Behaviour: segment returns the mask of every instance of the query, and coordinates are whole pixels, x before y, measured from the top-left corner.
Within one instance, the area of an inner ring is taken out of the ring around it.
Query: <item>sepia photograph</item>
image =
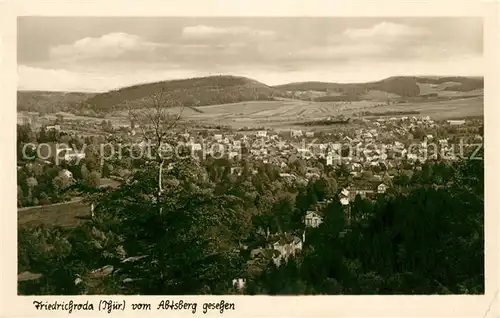
[[[485,293],[484,188],[484,91],[483,18],[471,17],[39,17],[17,17],[17,223],[18,295],[440,295]]]
[[[499,219],[497,152],[500,50],[498,4],[463,2],[378,2],[336,3],[320,0],[227,1],[215,0],[172,2],[111,0],[107,3],[22,0],[0,4],[0,127],[5,154],[0,156],[2,251],[0,317],[143,315],[258,317],[498,317]]]

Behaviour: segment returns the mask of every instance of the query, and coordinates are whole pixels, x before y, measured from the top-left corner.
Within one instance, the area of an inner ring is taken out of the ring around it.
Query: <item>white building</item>
[[[246,282],[246,280],[244,279],[239,278],[237,279],[233,279],[232,284],[234,285],[232,286],[239,290],[240,290],[244,289]]]
[[[327,166],[333,165],[333,163],[334,159],[332,155],[328,155],[326,159],[326,162]]]
[[[466,121],[464,120],[448,120],[448,122],[447,120],[448,124],[453,125],[461,125],[465,124]]]
[[[258,137],[266,137],[267,135],[267,131],[263,130],[264,131],[258,131],[257,134]]]
[[[85,154],[82,150],[82,152],[78,152],[75,150],[69,147],[61,147],[56,150],[58,159],[59,158],[61,158],[61,153],[64,160],[69,162],[73,160],[80,160],[85,158]]]
[[[72,177],[73,179],[73,175],[72,172],[68,171],[70,170],[64,169],[60,171],[59,174],[60,175],[71,179]]]
[[[345,206],[348,205],[349,205],[349,198],[350,192],[346,188],[342,189],[342,190],[340,194],[340,203]]]
[[[341,198],[340,199],[340,203],[344,206],[349,205],[349,198],[347,197],[343,197]]]
[[[407,153],[407,159],[410,160],[416,161],[418,158],[417,154],[413,154],[409,153],[408,155]]]
[[[323,219],[317,212],[313,211],[308,211],[305,217],[305,223],[306,227],[312,227],[316,228],[317,227],[322,223],[323,223]]]
[[[201,151],[202,149],[202,148],[201,144],[197,143],[191,143],[191,147],[192,151]]]
[[[61,129],[60,125],[54,125],[52,126],[47,126],[46,129],[48,131],[52,130],[56,131],[60,131]]]
[[[282,238],[276,241],[271,245],[274,250],[278,252],[273,258],[273,262],[278,266],[287,261],[290,257],[295,255],[302,250],[303,244],[301,239],[294,236],[290,238]]]
[[[66,161],[79,160],[84,159],[85,157],[85,153],[72,152],[70,153],[66,153],[64,158]]]
[[[378,185],[377,189],[378,193],[385,193],[388,188],[388,186],[383,183],[379,184],[381,185]]]
[[[299,155],[303,157],[302,158],[308,159],[312,157],[313,155],[310,150],[301,148],[299,149],[297,149]]]

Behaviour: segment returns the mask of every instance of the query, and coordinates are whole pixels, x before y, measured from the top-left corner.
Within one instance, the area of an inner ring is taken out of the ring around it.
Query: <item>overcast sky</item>
[[[18,19],[18,57],[19,89],[29,90],[76,91],[104,91],[139,83],[220,74],[240,75],[249,77],[270,85],[301,81],[356,82],[377,80],[396,75],[483,75],[483,46],[482,23],[480,18],[239,18],[103,18],[23,17]]]

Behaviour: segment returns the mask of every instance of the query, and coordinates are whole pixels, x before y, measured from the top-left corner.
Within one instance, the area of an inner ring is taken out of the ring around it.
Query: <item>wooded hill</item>
[[[18,91],[17,96],[17,111],[31,111],[45,113],[51,113],[73,109],[82,102],[95,95],[95,93],[71,92],[60,92],[38,91]]]
[[[390,77],[380,81],[364,83],[352,83],[348,84],[324,82],[301,82],[275,86],[275,88],[297,95],[297,92],[325,92],[321,96],[313,98],[316,101],[331,101],[354,100],[369,99],[370,92],[375,91],[398,95],[393,97],[408,98],[420,96],[423,93],[421,88],[422,84],[441,85],[434,90],[446,91],[467,92],[483,89],[484,85],[484,81],[482,77],[421,77],[399,76],[397,77]],[[309,94],[302,94],[302,97],[307,97]]]
[[[54,92],[18,91],[18,111],[39,111],[46,112],[91,110],[97,113],[103,113],[126,108],[126,102],[132,107],[139,107],[148,102],[151,95],[164,90],[170,99],[176,103],[193,107],[249,101],[264,100],[268,101],[283,98],[292,98],[319,101],[334,101],[384,99],[391,98],[407,99],[430,93],[447,91],[456,92],[459,98],[461,92],[469,92],[482,89],[484,85],[484,78],[476,77],[392,77],[376,82],[348,84],[320,82],[306,82],[286,84],[272,87],[249,78],[223,75],[176,80],[142,84],[102,93]]]
[[[111,108],[124,108],[127,101],[132,107],[139,107],[148,101],[152,94],[161,92],[163,90],[168,97],[177,103],[187,106],[201,106],[260,100],[273,100],[277,97],[285,97],[285,94],[278,90],[257,81],[243,77],[229,76],[212,76],[206,77],[177,80],[138,85],[124,88],[97,95],[85,101],[85,105],[96,110],[107,110]]]

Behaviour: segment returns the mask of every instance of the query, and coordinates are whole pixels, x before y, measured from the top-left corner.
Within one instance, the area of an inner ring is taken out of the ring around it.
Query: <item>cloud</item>
[[[52,59],[88,59],[111,58],[116,58],[132,52],[150,52],[163,45],[162,44],[144,41],[140,36],[124,33],[111,33],[96,37],[89,37],[78,40],[71,44],[67,45],[60,45],[50,48],[50,55]]]
[[[433,51],[437,55],[442,52],[442,48],[436,53],[434,49],[435,43],[429,43],[426,29],[390,22],[382,22],[367,28],[351,28],[328,35],[320,42],[309,45],[297,45],[292,41],[280,44],[276,40],[260,47],[261,54],[291,61],[317,63],[347,61],[358,61],[362,59],[377,61],[417,58],[420,52],[425,52],[429,57]]]
[[[302,50],[296,54],[292,54],[292,57],[315,60],[349,60],[364,59],[376,61],[380,61],[392,59],[394,61],[422,57],[438,57],[444,52],[442,43],[435,43],[426,28],[384,21],[367,28],[349,28],[338,34],[329,37],[326,44]],[[453,50],[449,50],[448,54],[450,56]]]
[[[420,48],[426,42],[420,38],[418,42],[408,35],[424,34],[420,28],[388,22],[382,22],[370,28],[353,28],[343,31],[339,30],[336,36],[332,35],[321,43],[304,43],[304,38],[290,37],[278,37],[276,32],[256,27],[238,26],[217,27],[202,24],[186,26],[180,29],[176,35],[164,40],[169,42],[151,42],[137,35],[126,33],[111,33],[96,37],[87,37],[70,44],[59,45],[50,48],[50,60],[35,66],[51,69],[62,69],[76,72],[102,70],[126,70],[131,73],[140,66],[148,69],[152,66],[162,68],[170,68],[169,64],[177,64],[180,68],[207,70],[222,66],[235,67],[243,63],[249,65],[266,63],[278,66],[286,62],[288,68],[294,68],[293,63],[317,63],[363,59],[379,60],[394,59],[407,59],[423,53],[428,57],[439,55],[442,51],[433,54],[433,44],[426,50]]]
[[[222,41],[199,41],[185,41],[177,42],[173,37],[169,43],[155,42],[148,41],[136,35],[124,33],[111,33],[96,37],[89,37],[78,40],[73,43],[55,46],[50,48],[50,59],[42,63],[33,66],[41,67],[50,69],[55,68],[75,71],[100,69],[121,68],[128,63],[133,67],[139,65],[144,66],[162,64],[190,64],[186,67],[202,66],[208,62],[219,63],[224,63],[230,60],[237,60],[240,55],[245,53],[245,50],[248,46],[248,42],[238,36],[234,39],[223,38]],[[245,32],[252,35],[251,30],[237,28],[226,30],[229,34],[237,34]]]
[[[274,31],[253,29],[248,27],[228,27],[222,28],[203,25],[197,25],[195,26],[188,26],[183,28],[182,33],[183,38],[190,39],[197,39],[216,38],[226,36],[243,36],[253,38],[273,38],[276,34]]]
[[[130,72],[99,72],[71,71],[63,69],[54,69],[33,67],[22,65],[18,65],[18,89],[25,90],[56,91],[102,92],[133,85],[140,83],[144,83],[183,78],[188,78],[208,75],[209,73],[186,69],[155,69],[144,70],[138,69],[133,72],[134,76],[130,76]]]
[[[297,58],[305,60],[347,60],[359,58],[376,58],[387,55],[391,50],[391,48],[384,45],[369,43],[351,43],[347,44],[342,44],[331,46],[312,47],[312,48],[301,50],[296,53],[292,53],[288,56],[293,59]]]
[[[349,29],[345,30],[343,34],[349,38],[354,39],[362,40],[371,39],[389,39],[421,36],[426,34],[429,32],[425,29],[420,27],[414,27],[402,24],[395,23],[391,22],[382,22],[375,25],[370,28],[365,28]]]
[[[130,28],[121,32],[101,31],[103,35],[85,37],[73,42],[57,42],[58,38],[45,41],[42,46],[32,39],[43,36],[39,34],[33,35],[27,46],[18,51],[36,52],[43,57],[33,61],[19,60],[20,89],[54,90],[103,91],[138,83],[216,74],[235,74],[246,75],[269,84],[276,84],[291,81],[321,80],[328,81],[363,81],[363,78],[373,80],[392,75],[417,73],[452,74],[468,75],[468,68],[481,69],[478,61],[482,55],[482,45],[479,27],[467,32],[456,32],[457,28],[451,25],[444,29],[425,22],[402,20],[391,22],[379,20],[378,24],[350,24],[349,29],[342,24],[329,27],[320,23],[314,28],[302,29],[268,24],[264,27],[260,20],[251,25],[241,26],[196,20],[190,23],[164,26],[160,32]],[[329,32],[312,32],[319,29]]]

